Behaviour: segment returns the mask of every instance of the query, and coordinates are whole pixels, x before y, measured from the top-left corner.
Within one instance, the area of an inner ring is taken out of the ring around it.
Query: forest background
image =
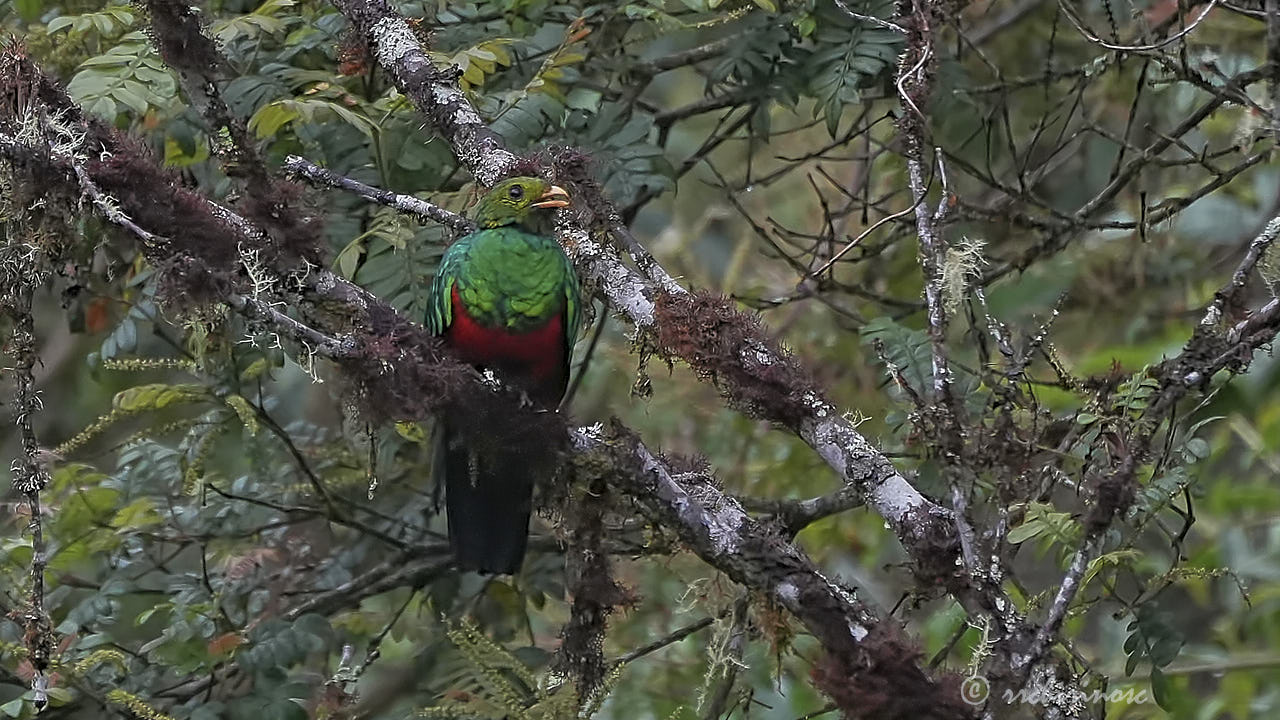
[[[1280,9],[1275,2],[753,0],[405,2],[299,0],[107,3],[78,0],[0,0],[6,43],[0,62],[0,299],[4,345],[2,455],[16,458],[0,512],[0,716],[175,718],[433,717],[622,718],[1014,717],[1253,718],[1280,714],[1280,396],[1270,344],[1280,324],[1280,257],[1267,252],[1280,230]],[[566,406],[569,427],[537,418],[445,357],[417,329],[434,265],[481,187],[515,168],[552,174],[579,200],[558,229],[596,299]],[[484,579],[451,572],[428,477],[430,413],[513,417],[567,447],[569,470],[541,495],[530,555],[519,578]]]

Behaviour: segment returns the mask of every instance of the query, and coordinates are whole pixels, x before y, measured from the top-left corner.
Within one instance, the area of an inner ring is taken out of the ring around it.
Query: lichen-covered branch
[[[918,256],[924,279],[924,292],[932,354],[932,385],[929,397],[945,411],[949,409],[951,376],[945,343],[948,318],[943,300],[943,268],[946,252],[946,244],[939,226],[946,209],[946,187],[936,213],[932,212],[928,204],[925,166],[927,129],[924,111],[929,97],[934,69],[934,6],[927,0],[915,0],[913,4],[912,25],[907,34],[907,49],[899,59],[899,69],[896,85],[904,110],[896,124],[903,142],[909,188],[912,195],[919,249]]]
[[[465,216],[454,213],[414,196],[395,193],[370,186],[355,180],[329,171],[299,156],[291,155],[286,158],[282,166],[284,172],[301,178],[315,185],[326,186],[350,192],[368,201],[396,209],[400,212],[416,217],[420,222],[433,222],[449,227],[458,233],[464,234],[475,230],[475,225]]]
[[[918,535],[936,532],[933,528],[921,533],[920,523],[932,527],[932,519],[949,517],[949,512],[923,496],[856,429],[846,414],[827,401],[818,389],[777,384],[771,391],[773,396],[796,395],[783,412],[773,412],[779,408],[759,407],[762,416],[792,428],[836,471],[840,479],[866,496],[868,505],[884,516],[911,551]],[[382,67],[393,77],[482,183],[491,182],[515,164],[516,158],[501,148],[501,138],[477,130],[478,115],[460,109],[466,102],[449,73],[432,68],[406,23],[380,0],[338,0],[334,3],[366,34]],[[562,212],[557,227],[564,245],[590,285],[594,286],[642,333],[661,332],[657,311],[660,303],[667,314],[691,314],[698,299],[673,280],[651,257],[643,257],[648,277],[633,269],[583,225],[573,213]],[[794,364],[766,341],[763,330],[744,336],[733,328],[742,319],[734,317],[722,327],[737,334],[737,342],[724,344],[726,352],[718,372],[707,374],[729,395],[753,393],[749,385]],[[610,232],[616,231],[611,208],[593,208]],[[676,357],[698,363],[679,347]],[[426,210],[420,205],[408,210],[415,214]],[[723,372],[733,366],[739,371],[729,375]],[[495,152],[492,158],[481,157],[482,152]]]
[[[502,139],[487,126],[458,87],[454,68],[437,68],[424,51],[412,26],[383,0],[334,0],[334,4],[351,22],[357,32],[367,39],[373,55],[397,86],[431,122],[451,144],[457,157],[472,173],[480,184],[488,187],[501,179],[516,162],[516,156],[505,149]]]
[[[36,388],[34,373],[38,358],[32,305],[35,288],[41,284],[46,273],[44,254],[41,247],[14,231],[0,247],[0,307],[11,324],[11,330],[4,344],[15,365],[3,372],[14,380],[13,407],[22,450],[10,466],[13,488],[27,498],[28,529],[32,537],[32,558],[25,606],[18,609],[16,618],[23,627],[27,658],[35,672],[31,682],[37,705],[42,708],[47,703],[48,671],[54,650],[55,642],[45,604],[45,572],[49,556],[43,529],[44,514],[40,494],[49,481],[49,475],[34,427],[34,418],[43,406]]]
[[[1179,401],[1195,388],[1225,369],[1242,371],[1257,348],[1274,340],[1280,329],[1280,302],[1273,300],[1248,318],[1225,328],[1222,323],[1225,308],[1237,309],[1249,277],[1280,235],[1280,216],[1276,216],[1255,237],[1228,283],[1218,291],[1195,332],[1180,354],[1164,362],[1152,374],[1160,380],[1160,387],[1147,409],[1128,435],[1116,442],[1118,458],[1112,471],[1096,485],[1094,505],[1085,520],[1085,535],[1075,552],[1028,652],[1017,657],[1013,667],[1015,677],[1023,682],[1055,641],[1088,567],[1102,552],[1107,532],[1116,518],[1122,516],[1133,502],[1137,492],[1137,472],[1151,450],[1153,440]]]
[[[919,649],[910,645],[891,621],[884,621],[850,589],[820,573],[809,558],[785,537],[782,528],[763,525],[716,488],[706,468],[695,464],[676,470],[671,461],[660,458],[624,428],[616,424],[609,428],[584,428],[573,433],[572,446],[582,453],[603,453],[616,471],[614,479],[653,521],[677,531],[682,541],[698,556],[744,586],[769,598],[796,616],[821,643],[827,654],[819,684],[850,717],[962,718],[971,716],[952,683],[933,680],[919,667]]]
[[[252,221],[181,188],[146,152],[91,121],[79,120],[82,147],[62,156],[41,155],[43,148],[16,141],[0,144],[0,154],[56,177],[64,196],[85,198],[105,218],[137,236],[149,260],[162,270],[163,300],[178,305],[197,301],[227,303],[268,331],[291,337],[316,352],[329,355],[359,390],[363,405],[380,418],[422,418],[453,403],[465,403],[467,420],[491,432],[494,422],[508,423],[547,439],[566,432],[557,413],[536,413],[447,356],[437,341],[377,298],[326,271],[282,269],[245,255],[247,248],[263,247],[265,240]],[[869,667],[862,675],[872,688],[901,681],[915,684],[913,696],[930,695],[949,708],[955,693],[937,686],[918,666],[919,653],[888,623],[879,623],[876,614],[844,589],[818,574],[806,555],[749,516],[709,483],[698,484],[699,505],[679,505],[687,492],[665,481],[660,487],[668,501],[661,521],[687,539],[704,558],[739,581],[768,592],[816,631],[831,655],[829,691],[836,692],[841,685],[833,679]],[[616,458],[627,463],[610,471],[628,477],[672,478],[676,476],[661,459],[639,449]],[[733,509],[724,518],[741,537],[717,532],[704,536],[703,502]],[[277,292],[297,295],[300,320],[277,307]],[[53,85],[43,86],[48,100],[70,115],[75,109]],[[792,413],[803,414],[806,401],[790,404]],[[768,394],[742,401],[769,402]],[[46,84],[33,67],[22,69]],[[757,357],[768,347],[756,340]],[[793,361],[779,367],[795,372]],[[710,553],[698,538],[712,542]],[[766,373],[772,364],[759,360]]]

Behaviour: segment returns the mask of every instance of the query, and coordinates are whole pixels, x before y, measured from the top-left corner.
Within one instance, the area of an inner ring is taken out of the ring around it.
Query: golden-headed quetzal
[[[535,228],[538,210],[568,206],[567,192],[536,177],[515,177],[496,184],[479,202],[474,217],[479,229],[456,241],[445,252],[432,285],[426,323],[432,333],[442,337],[456,357],[481,369],[492,369],[540,405],[554,411],[565,391],[569,376],[571,354],[581,321],[581,293],[573,266],[555,239]],[[497,436],[480,449],[473,434],[468,442],[446,416],[439,424],[436,471],[443,473],[450,544],[461,569],[490,573],[517,573],[525,554],[534,483],[553,470],[546,447],[521,447]]]

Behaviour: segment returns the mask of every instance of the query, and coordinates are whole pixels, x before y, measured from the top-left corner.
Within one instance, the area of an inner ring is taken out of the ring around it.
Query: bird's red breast
[[[522,333],[513,333],[509,329],[488,327],[477,322],[468,312],[455,285],[451,293],[452,321],[445,331],[445,339],[462,360],[471,364],[495,369],[526,385],[524,389],[532,395],[541,396],[545,402],[557,402],[567,380],[566,343],[563,326],[563,310],[552,315],[544,325]]]

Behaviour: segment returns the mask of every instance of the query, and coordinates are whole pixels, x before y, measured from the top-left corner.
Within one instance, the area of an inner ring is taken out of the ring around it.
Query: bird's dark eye
[[[511,187],[508,192],[510,198],[514,200],[520,200],[523,196],[523,188],[517,185]]]

